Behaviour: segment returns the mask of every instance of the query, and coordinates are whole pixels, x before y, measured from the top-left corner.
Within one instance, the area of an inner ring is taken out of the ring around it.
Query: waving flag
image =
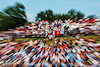
[[[59,36],[60,35],[60,31],[55,31],[55,36]]]

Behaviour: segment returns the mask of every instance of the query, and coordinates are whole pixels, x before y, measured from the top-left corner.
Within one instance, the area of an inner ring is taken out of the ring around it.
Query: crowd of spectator
[[[50,23],[50,22],[45,20],[41,21],[39,21],[32,23],[28,25],[18,27],[14,29],[11,29],[10,32],[15,33],[17,34],[15,35],[45,35],[45,37],[51,39],[55,38],[55,43],[53,44],[47,44],[47,43],[46,39],[42,40],[24,40],[20,42],[14,42],[14,41],[6,43],[0,43],[0,67],[10,67],[8,66],[15,67],[100,67],[100,43],[97,43],[95,39],[91,38],[87,40],[88,39],[80,38],[79,35],[86,35],[99,34],[100,32],[100,25],[97,25],[96,22],[100,21],[100,20],[92,19],[86,18],[88,19],[83,19],[77,20],[79,21],[69,19],[64,21],[58,20],[60,21],[56,20],[54,22]],[[64,39],[57,39],[54,37],[58,36],[62,36],[63,35],[68,35],[73,36],[73,40],[70,40],[70,42]]]
[[[43,40],[37,40],[23,41],[19,43],[15,42],[4,43],[0,44],[0,66],[7,67],[7,66],[16,67],[16,66],[19,67],[74,67],[72,66],[76,67],[80,67],[78,66],[85,67],[100,67],[100,43],[96,43],[96,41],[92,39],[87,40],[83,38],[80,38],[75,36],[75,38],[73,35],[73,42],[71,39],[70,42],[67,42],[67,40],[56,39],[55,37],[55,43],[53,44],[46,44],[46,40],[45,39]]]
[[[14,33],[15,33],[19,35],[44,35],[45,37],[49,37],[47,36],[52,37],[63,35],[73,35],[77,34],[84,35],[90,35],[99,34],[100,32],[100,24],[97,25],[96,22],[100,21],[100,20],[96,20],[95,18],[91,19],[87,18],[88,19],[83,19],[77,20],[79,21],[69,19],[64,21],[60,20],[58,20],[60,21],[56,20],[53,22],[45,21],[47,20],[39,21],[35,22],[28,25],[17,27],[13,30],[11,30],[13,34]]]

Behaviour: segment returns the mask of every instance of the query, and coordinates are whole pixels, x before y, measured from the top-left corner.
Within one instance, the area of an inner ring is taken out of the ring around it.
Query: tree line
[[[75,20],[84,19],[85,15],[85,14],[80,11],[78,11],[74,9],[69,10],[68,12],[64,14],[65,13],[61,14],[58,14],[53,12],[52,10],[48,9],[49,10],[41,11],[37,14],[36,20],[40,20],[38,21],[44,20],[48,20],[52,22],[57,19],[60,19],[64,21],[66,18],[66,20],[70,18],[70,19]],[[90,16],[91,19],[95,17],[95,15],[90,15],[85,18],[89,18]]]
[[[57,19],[65,20],[66,19],[70,19],[68,18],[78,20],[81,18],[84,18],[85,14],[81,12],[74,9],[69,10],[66,14],[57,14],[53,13],[53,11],[49,9],[49,10],[39,12],[37,15],[36,20],[41,20],[39,21],[44,20],[46,20],[53,21]]]
[[[2,11],[4,12],[0,12],[0,31],[5,31],[11,29],[13,29],[17,27],[22,26],[26,24],[30,24],[29,23],[27,20],[27,18],[24,5],[20,3],[16,2],[15,5],[7,7],[7,8]],[[49,10],[41,11],[37,14],[36,19],[37,20],[41,21],[42,20],[50,20],[48,21],[52,22],[57,19],[65,20],[66,19],[70,19],[68,18],[78,20],[81,18],[84,18],[85,14],[81,12],[74,9],[69,10],[66,14],[58,14],[53,12],[52,10],[48,9]],[[91,16],[87,16],[93,18],[96,16],[94,15],[89,15]]]

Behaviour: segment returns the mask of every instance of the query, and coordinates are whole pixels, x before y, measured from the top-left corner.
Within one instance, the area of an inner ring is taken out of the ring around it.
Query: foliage
[[[45,11],[41,11],[41,12],[37,14],[36,20],[41,20],[39,21],[44,20],[48,20],[53,21],[54,15],[52,11],[53,10],[47,10],[44,12]]]
[[[17,2],[14,6],[10,6],[6,8],[3,12],[0,12],[0,31],[3,30],[8,30],[16,27],[22,25],[24,25],[27,20],[27,18],[25,12],[25,8],[22,4],[18,3]]]
[[[55,19],[59,19],[63,20],[67,19],[71,18],[69,19],[74,19],[79,20],[80,18],[84,18],[85,15],[81,12],[79,11],[77,11],[74,9],[69,10],[68,13],[64,14],[54,14],[52,10],[49,9],[49,10],[39,12],[37,15],[36,20],[41,20],[39,21],[44,20],[54,21]]]

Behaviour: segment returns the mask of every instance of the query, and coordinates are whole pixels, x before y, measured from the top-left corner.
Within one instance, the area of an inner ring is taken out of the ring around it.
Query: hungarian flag
[[[55,36],[59,36],[60,35],[60,31],[55,31]]]

